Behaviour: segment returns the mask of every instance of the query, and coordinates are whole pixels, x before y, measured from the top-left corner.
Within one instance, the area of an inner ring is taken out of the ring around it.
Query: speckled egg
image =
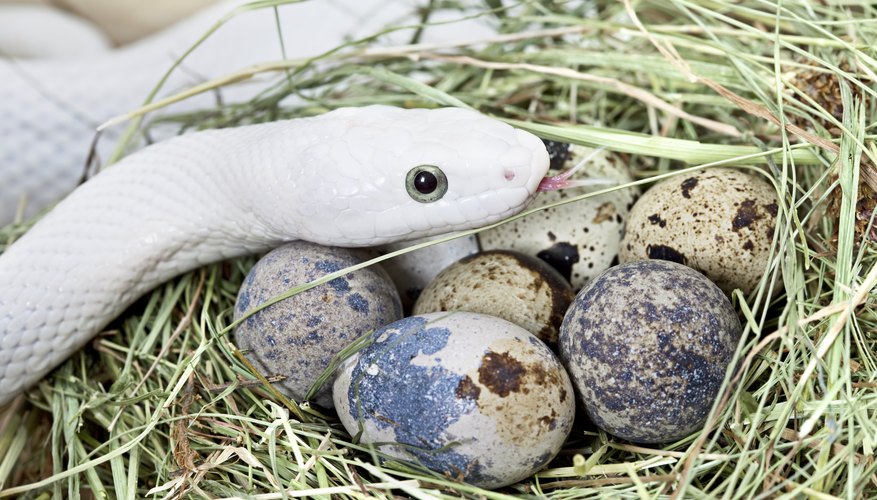
[[[741,325],[731,304],[722,291],[701,274],[683,265],[659,260],[648,260],[619,265],[604,272],[578,294],[563,322],[559,340],[560,356],[568,370],[584,409],[597,426],[618,437],[639,443],[663,443],[680,439],[701,428],[717,395],[741,334]]]
[[[444,269],[458,260],[478,252],[479,246],[475,236],[469,236],[455,239],[415,250],[382,262],[383,266],[396,285],[402,299],[403,307],[407,310],[411,309],[424,288]],[[424,239],[387,245],[383,250],[387,252],[403,249],[415,244],[435,239],[434,237]]]
[[[252,364],[265,376],[280,375],[286,378],[274,384],[281,392],[299,401],[303,400],[312,385],[328,366],[333,356],[361,335],[400,319],[402,312],[399,296],[391,280],[379,266],[371,266],[346,275],[272,305],[248,317],[234,331],[235,342]],[[249,272],[238,294],[234,312],[235,320],[240,318],[248,311],[293,287],[362,262],[364,257],[353,250],[326,247],[298,240],[266,254]],[[331,407],[331,384],[325,384],[312,401],[322,406]]]
[[[414,314],[457,310],[475,312],[496,316],[515,323],[546,342],[554,344],[565,312],[574,298],[574,294],[569,284],[557,271],[540,259],[517,252],[502,250],[493,250],[464,258],[445,269],[423,290],[413,309]]]
[[[670,178],[656,184],[637,201],[631,211],[620,253],[620,262],[628,262],[644,259],[661,259],[680,263],[701,271],[729,295],[737,287],[746,295],[756,288],[767,267],[773,238],[778,207],[776,193],[770,184],[762,178],[732,169],[716,168]]]
[[[496,317],[469,312],[451,312],[413,316],[384,327],[375,333],[374,342],[342,365],[334,386],[335,405],[344,426],[352,436],[359,435],[361,443],[373,443],[386,454],[421,465],[452,478],[485,488],[496,488],[524,479],[546,465],[557,454],[571,429],[575,407],[572,385],[560,362],[546,345],[520,327]]]
[[[629,210],[638,194],[637,188],[629,187],[598,196],[542,211],[478,234],[482,249],[509,249],[539,257],[553,266],[578,290],[589,280],[617,261],[619,247]],[[592,158],[573,178],[600,178],[626,184],[632,181],[627,165],[615,154],[607,151],[595,152],[589,148],[549,141],[553,168],[566,169],[593,154]],[[540,193],[530,207],[542,206],[579,195],[597,188],[572,188],[564,190]]]

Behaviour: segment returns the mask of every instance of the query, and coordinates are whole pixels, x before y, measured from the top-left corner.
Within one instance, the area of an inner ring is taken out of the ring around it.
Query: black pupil
[[[436,190],[438,186],[438,181],[434,174],[427,171],[421,171],[416,176],[414,180],[414,186],[417,191],[423,194],[429,194]]]

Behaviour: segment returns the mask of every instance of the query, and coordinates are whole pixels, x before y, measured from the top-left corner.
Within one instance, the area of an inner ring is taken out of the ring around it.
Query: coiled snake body
[[[139,107],[172,64],[223,17],[250,0],[224,0],[174,26],[129,45],[104,52],[90,52],[76,56],[18,59],[2,57],[7,50],[0,45],[0,227],[11,222],[22,200],[26,202],[24,217],[28,217],[72,191],[81,177],[98,124]],[[345,39],[372,35],[388,24],[417,24],[417,7],[426,0],[352,0],[342,2],[315,0],[243,12],[229,20],[202,42],[169,77],[158,96],[169,96],[194,85],[265,61],[314,57],[343,43]],[[471,38],[487,30],[473,21],[443,26],[431,26],[423,32],[424,42]],[[223,88],[218,94],[224,103],[245,102],[264,89],[264,85],[239,85]],[[173,113],[216,106],[216,94],[202,94],[162,111]],[[98,158],[105,159],[114,150],[119,129],[109,129],[97,146]],[[379,42],[394,44],[409,40],[414,27],[383,35]],[[55,40],[64,45],[65,33],[35,30],[30,34],[45,43]]]
[[[550,162],[544,144],[533,135],[464,109],[409,110],[380,106],[341,109],[316,117],[194,133],[147,147],[83,184],[0,257],[0,405],[31,385],[84,344],[142,294],[171,277],[210,262],[268,249],[286,241],[303,239],[327,245],[368,246],[480,226],[521,211],[532,198]]]

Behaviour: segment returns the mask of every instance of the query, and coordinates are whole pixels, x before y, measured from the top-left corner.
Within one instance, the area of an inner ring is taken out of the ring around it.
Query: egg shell
[[[455,310],[475,312],[496,316],[515,323],[546,342],[556,345],[558,332],[565,313],[574,297],[571,287],[552,267],[535,257],[512,251],[494,250],[464,258],[445,269],[424,289],[413,309],[414,314]]]
[[[509,249],[539,257],[553,266],[571,283],[574,290],[578,290],[592,278],[616,263],[628,211],[638,195],[637,188],[629,187],[591,198],[545,210],[479,233],[478,237],[482,249]],[[596,152],[592,148],[564,145],[569,148],[567,155],[553,146],[552,162],[566,169],[593,154],[585,166],[573,175],[573,179],[596,178],[624,184],[633,181],[627,166],[616,154],[605,151]],[[539,193],[529,208],[543,206],[579,195],[599,188],[589,187]]]
[[[282,393],[299,401],[303,400],[312,385],[328,366],[334,356],[359,336],[402,318],[401,302],[393,283],[379,266],[371,266],[351,273],[272,305],[248,317],[234,331],[235,342],[255,368],[265,375],[283,375],[285,379],[274,384]],[[297,285],[306,283],[363,261],[364,256],[356,251],[327,247],[307,242],[297,241],[278,248],[264,256],[250,271],[239,291],[234,312],[236,320],[252,309]],[[331,407],[331,383],[326,383],[312,400],[323,407]]]
[[[569,434],[574,418],[575,404],[572,386],[560,362],[546,345],[523,329],[502,319],[476,313],[452,312],[411,316],[378,330],[373,343],[342,364],[334,386],[334,400],[341,422],[351,435],[359,436],[362,443],[371,443],[388,455],[422,465],[439,473],[485,488],[498,488],[528,477],[551,461]]]
[[[460,259],[478,252],[479,248],[477,240],[475,236],[470,235],[422,248],[406,253],[383,262],[383,266],[396,285],[405,309],[409,311],[425,287],[444,269]],[[415,244],[427,241],[436,237],[398,243],[385,246],[384,250],[388,252],[403,249]]]
[[[646,259],[661,259],[680,263],[702,272],[729,295],[737,287],[746,295],[756,289],[768,266],[778,208],[777,197],[773,187],[763,178],[732,169],[714,168],[667,179],[656,184],[639,199],[631,210],[620,255],[620,263]]]
[[[559,340],[560,356],[568,370],[584,409],[597,426],[618,437],[639,443],[663,443],[680,439],[701,428],[718,393],[741,334],[741,325],[731,304],[722,291],[701,274],[685,266],[668,261],[648,260],[619,265],[604,272],[578,294],[563,322]]]

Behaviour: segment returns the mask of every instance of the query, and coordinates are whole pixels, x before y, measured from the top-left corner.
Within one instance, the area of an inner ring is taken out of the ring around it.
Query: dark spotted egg
[[[557,454],[570,431],[574,417],[574,397],[569,379],[559,361],[547,346],[525,330],[507,321],[487,315],[465,312],[441,312],[409,317],[375,331],[373,343],[342,364],[334,385],[335,407],[345,428],[363,444],[373,444],[380,452],[427,468],[453,479],[458,479],[483,488],[496,488],[522,480],[545,466]]]
[[[483,250],[508,249],[539,257],[554,267],[578,290],[590,279],[616,262],[628,212],[638,193],[637,188],[629,187],[620,190],[542,211],[479,233],[478,238]],[[618,155],[605,151],[596,152],[590,148],[554,142],[549,142],[553,168],[566,169],[591,156],[586,164],[573,179],[590,178],[603,179],[624,185],[632,180],[627,166]],[[598,189],[599,188],[576,188],[540,193],[530,207],[542,206]]]
[[[777,197],[772,185],[761,177],[726,168],[716,168],[673,177],[655,184],[639,199],[631,210],[624,238],[621,245],[620,262],[627,262],[644,259],[662,259],[686,265],[702,272],[728,294],[738,287],[745,294],[752,292],[765,274],[769,261],[778,207]]]
[[[700,273],[680,264],[657,260],[646,260],[615,266],[597,277],[577,295],[562,324],[559,342],[560,355],[571,376],[582,405],[593,422],[608,433],[633,442],[648,443],[672,442],[701,429],[717,396],[741,335],[741,325],[729,300],[719,288]]]
[[[399,296],[391,280],[379,266],[371,266],[343,276],[270,306],[248,317],[234,331],[235,342],[249,360],[263,375],[284,377],[274,385],[283,393],[299,401],[304,399],[309,389],[327,367],[335,355],[360,335],[402,318],[402,310]],[[295,241],[268,253],[252,268],[239,291],[234,311],[236,319],[265,302],[297,285],[302,284],[362,262],[365,256],[353,250],[326,247],[303,241]],[[331,384],[325,384],[312,401],[322,406],[331,407]]]

